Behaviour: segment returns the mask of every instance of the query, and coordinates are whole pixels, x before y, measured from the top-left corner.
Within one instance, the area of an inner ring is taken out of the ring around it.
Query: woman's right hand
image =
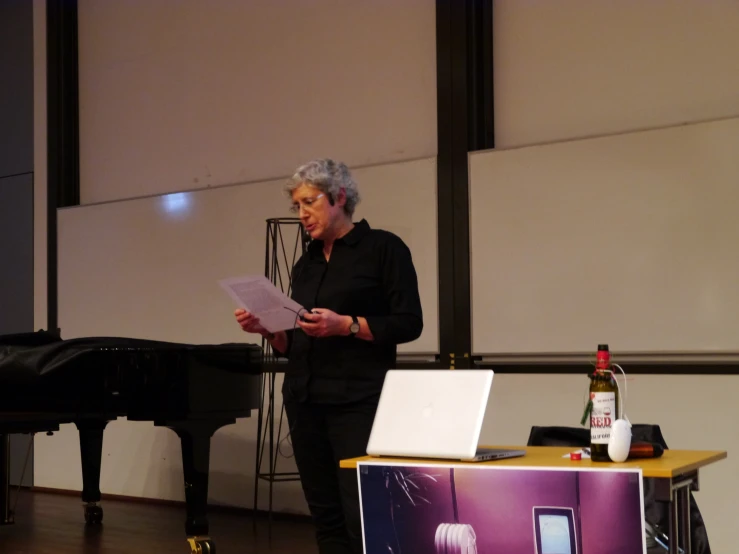
[[[257,317],[243,309],[238,309],[234,311],[236,319],[244,332],[251,333],[256,333],[263,336],[269,333],[260,323],[258,317]]]

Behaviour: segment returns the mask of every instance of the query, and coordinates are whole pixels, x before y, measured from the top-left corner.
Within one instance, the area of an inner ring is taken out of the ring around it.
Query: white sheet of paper
[[[255,315],[259,318],[261,325],[271,332],[293,329],[297,326],[298,317],[305,309],[298,303],[291,299],[279,289],[263,275],[247,275],[219,280],[219,284],[239,306]]]

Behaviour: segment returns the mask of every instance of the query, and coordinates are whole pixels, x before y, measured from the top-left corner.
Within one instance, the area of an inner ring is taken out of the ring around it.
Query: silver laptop
[[[448,459],[467,461],[481,461],[524,456],[525,450],[493,449],[478,449],[480,434],[494,375],[493,370],[389,370],[382,391],[367,448],[367,455],[378,457],[385,456]]]

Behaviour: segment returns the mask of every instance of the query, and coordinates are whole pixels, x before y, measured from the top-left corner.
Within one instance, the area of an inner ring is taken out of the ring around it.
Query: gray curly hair
[[[344,163],[335,161],[331,159],[318,159],[309,162],[299,167],[288,181],[285,187],[285,192],[289,196],[302,184],[314,186],[328,195],[330,199],[337,199],[340,189],[344,189],[346,196],[344,211],[351,216],[354,212],[360,198],[357,184],[354,180],[349,169]]]

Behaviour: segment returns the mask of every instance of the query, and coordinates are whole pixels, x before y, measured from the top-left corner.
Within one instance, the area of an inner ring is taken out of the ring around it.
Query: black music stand
[[[277,472],[277,463],[280,453],[281,438],[285,409],[283,405],[279,418],[277,432],[277,440],[275,444],[275,382],[277,374],[283,371],[281,363],[274,354],[268,341],[263,339],[262,343],[264,354],[264,368],[260,407],[258,413],[258,428],[256,462],[254,489],[254,514],[258,514],[259,479],[269,481],[269,507],[268,512],[269,526],[271,531],[273,496],[273,486],[275,482],[298,481],[300,475],[296,472]],[[265,268],[265,275],[274,285],[289,296],[291,284],[292,271],[295,264],[307,248],[310,238],[305,234],[298,218],[271,218],[267,220]],[[267,472],[262,472],[262,465],[265,449],[269,453],[269,468]],[[267,405],[265,410],[265,395],[267,400]]]

